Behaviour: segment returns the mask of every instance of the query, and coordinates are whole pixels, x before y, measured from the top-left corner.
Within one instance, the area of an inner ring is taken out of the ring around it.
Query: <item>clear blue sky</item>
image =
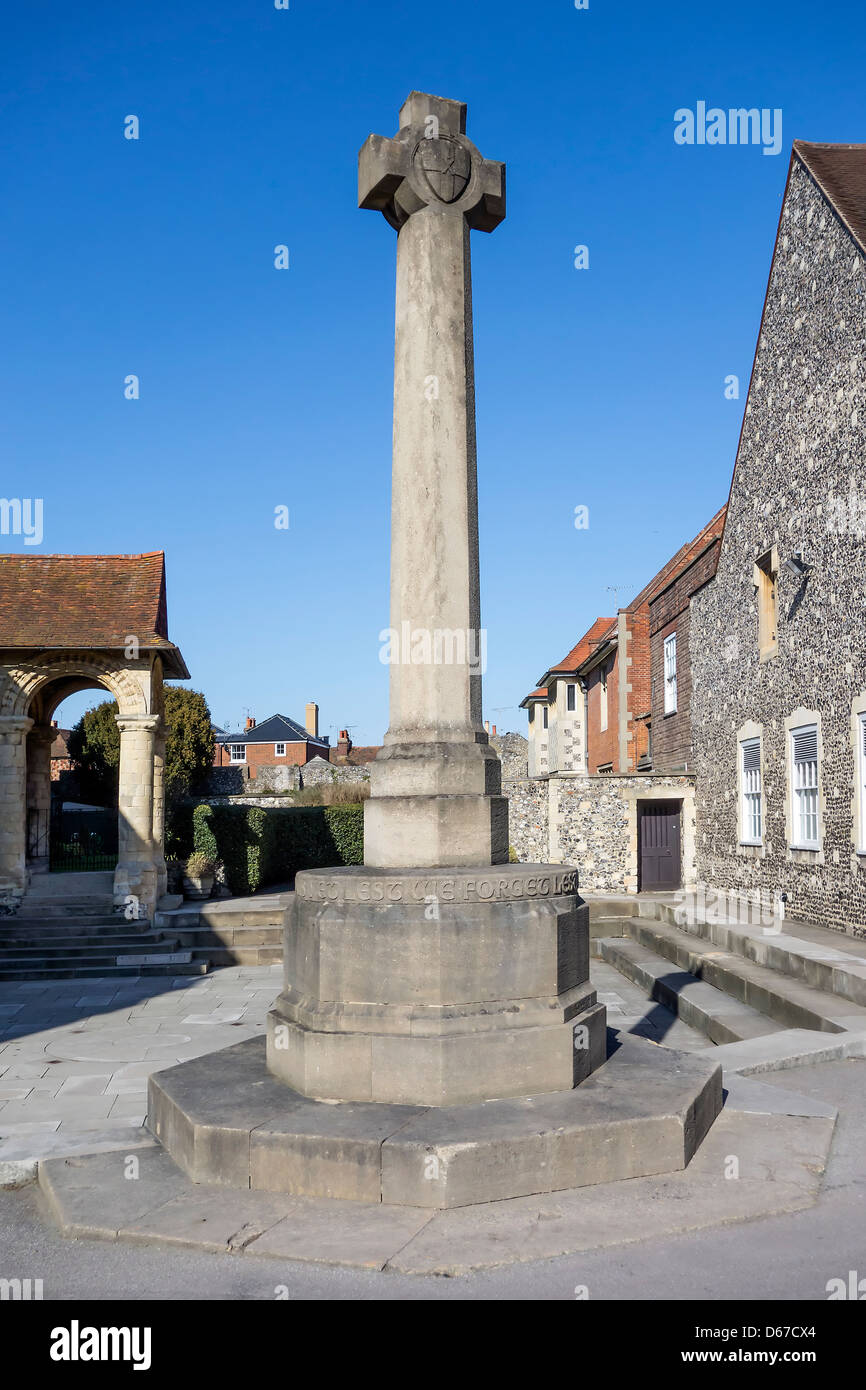
[[[470,139],[508,166],[508,217],[493,235],[473,234],[483,621],[490,635],[484,712],[502,728],[526,728],[519,700],[598,615],[625,603],[726,499],[792,139],[866,141],[866,16],[855,0],[731,0],[723,5],[595,0],[582,12],[569,0],[439,0],[434,9],[390,0],[293,0],[287,12],[267,0],[151,0],[146,4],[46,2],[3,11],[2,88],[2,495],[44,498],[44,553],[167,552],[170,631],[220,725],[279,711],[301,719],[306,700],[318,700],[324,733],[351,724],[356,742],[379,742],[387,724],[387,681],[377,634],[388,623],[388,539],[395,235],[379,215],[356,210],[356,154],[368,133],[394,134],[398,108],[413,87],[467,101]],[[755,146],[676,146],[673,112],[697,104],[783,109],[783,152],[774,158]],[[573,269],[574,245],[589,245],[590,270]],[[292,268],[275,270],[273,247],[288,244]],[[124,400],[124,377],[140,376],[141,399]],[[741,399],[725,400],[724,378],[739,374]],[[274,507],[290,507],[290,530],[274,529]],[[123,138],[126,115],[140,117],[140,140]],[[590,530],[574,529],[575,506],[590,507]],[[34,551],[7,535],[0,548]],[[72,717],[92,696],[63,707]]]

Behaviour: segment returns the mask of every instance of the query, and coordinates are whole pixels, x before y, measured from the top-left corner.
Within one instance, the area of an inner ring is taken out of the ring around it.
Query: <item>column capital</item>
[[[6,734],[25,733],[29,732],[34,725],[34,720],[29,717],[16,715],[10,716],[5,715],[0,717],[0,736]]]
[[[29,732],[29,740],[50,746],[58,736],[59,730],[51,726],[35,724]]]
[[[118,715],[115,720],[121,733],[134,732],[155,733],[159,731],[162,726],[162,717],[158,715]]]

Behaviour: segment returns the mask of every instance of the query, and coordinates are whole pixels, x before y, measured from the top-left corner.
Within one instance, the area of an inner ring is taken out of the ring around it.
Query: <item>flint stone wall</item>
[[[637,840],[638,803],[648,800],[682,800],[681,854],[684,887],[696,882],[694,776],[690,774],[611,774],[508,782],[503,789],[509,798],[510,842],[520,862],[562,863],[577,868],[581,892],[636,893],[638,886]]]
[[[353,784],[369,781],[369,768],[365,765],[333,764],[317,756],[300,768],[300,786],[309,787],[332,783],[348,783]]]
[[[787,916],[866,936],[866,856],[857,853],[853,703],[866,695],[866,385],[866,259],[796,157],[783,211],[716,577],[693,599],[691,620],[692,724],[699,813],[698,866],[702,882],[729,891],[787,892]],[[820,716],[821,851],[790,849],[786,819],[789,800],[785,723],[800,708]],[[745,724],[761,726],[763,769],[764,846],[739,845],[737,745]],[[778,653],[760,662],[753,562],[775,545],[781,564],[800,549],[811,567],[804,582],[782,569],[778,577]]]

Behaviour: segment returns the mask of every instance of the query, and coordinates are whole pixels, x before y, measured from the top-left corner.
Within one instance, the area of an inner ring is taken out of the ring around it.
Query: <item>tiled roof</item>
[[[154,647],[168,643],[163,552],[138,555],[91,556],[0,554],[0,647],[54,648],[67,647],[101,648],[126,647],[130,635],[135,635],[143,647]]]
[[[574,672],[588,657],[592,655],[600,642],[615,623],[615,619],[608,617],[600,617],[595,620],[591,627],[560,663],[550,669],[547,675],[566,674]]]
[[[520,707],[526,707],[529,701],[544,699],[548,697],[548,688],[538,688],[525,697]]]
[[[50,757],[53,759],[65,759],[69,757],[68,742],[71,733],[70,729],[56,729],[56,736],[50,747]]]
[[[866,144],[825,144],[795,141],[792,150],[818,184],[821,190],[862,248],[866,251]]]
[[[353,746],[347,755],[340,755],[338,748],[331,746],[329,759],[333,764],[356,766],[366,764],[374,760],[380,750],[380,746]]]
[[[215,735],[217,743],[248,744],[262,744],[280,742],[302,742],[320,745],[327,748],[329,741],[326,737],[315,738],[302,726],[295,721],[278,713],[262,722],[242,731],[230,732],[219,731]]]

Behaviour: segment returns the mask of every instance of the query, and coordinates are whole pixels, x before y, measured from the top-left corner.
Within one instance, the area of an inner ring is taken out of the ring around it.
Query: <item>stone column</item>
[[[486,644],[480,621],[470,228],[492,231],[504,217],[504,165],[484,159],[465,135],[466,106],[458,102],[413,92],[399,113],[400,131],[393,140],[371,135],[359,157],[359,205],[380,211],[398,229],[392,490],[391,613],[387,655],[390,662],[390,723],[382,751],[371,768],[371,797],[365,807],[365,862],[372,866],[489,865],[507,860],[507,802],[501,796],[501,766],[481,723],[481,680]]]
[[[470,228],[493,229],[504,216],[503,166],[485,161],[465,137],[465,106],[415,92],[403,106],[397,138],[370,137],[359,155],[360,205],[379,209],[398,230],[391,584],[391,634],[399,649],[391,671],[391,720],[384,747],[371,767],[372,795],[365,804],[365,867],[299,871],[284,929],[284,988],[268,1017],[268,1070],[300,1093],[320,1099],[445,1106],[573,1088],[605,1059],[605,1012],[590,981],[588,907],[578,898],[576,872],[547,865],[507,865],[507,802],[501,795],[500,764],[481,722],[479,651],[478,547],[469,243]]]
[[[14,716],[0,716],[0,907],[18,907],[27,885],[26,848],[26,737],[34,722],[28,717]]]
[[[119,851],[114,883],[114,901],[116,907],[125,907],[130,896],[137,899],[142,917],[151,916],[156,903],[158,878],[153,837],[154,797],[154,757],[155,739],[161,723],[158,715],[119,716],[117,722],[120,732],[119,801]]]
[[[27,780],[26,812],[28,833],[27,856],[31,874],[47,872],[49,867],[49,826],[51,803],[51,747],[58,732],[50,726],[41,725],[33,727],[27,736]]]
[[[167,892],[167,873],[164,850],[165,820],[165,768],[166,740],[163,721],[154,739],[152,837],[154,853],[154,862],[157,874],[157,900]]]

